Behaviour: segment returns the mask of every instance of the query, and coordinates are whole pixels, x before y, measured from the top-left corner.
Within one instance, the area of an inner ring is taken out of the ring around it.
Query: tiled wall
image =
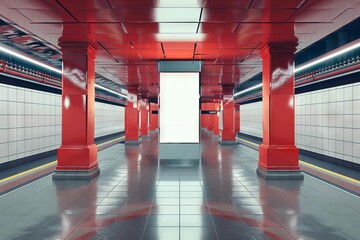
[[[262,102],[257,102],[253,103],[240,106],[240,132],[250,135],[255,136],[262,138]]]
[[[299,148],[310,151],[360,164],[360,83],[356,83],[343,86],[296,95],[296,143]]]
[[[6,162],[56,149],[61,145],[61,95],[6,85],[0,83],[0,164]],[[96,137],[120,131],[124,128],[123,118],[124,111],[123,107],[110,105],[98,102],[96,102],[95,107],[97,112],[95,113],[96,117],[95,122],[96,132],[95,130]],[[112,124],[118,124],[115,126],[109,126]]]
[[[333,157],[360,164],[360,83],[356,83],[343,86],[300,94],[295,96],[296,104],[296,145],[301,149]],[[241,115],[241,120],[240,131],[255,136],[262,136],[261,111],[261,102],[243,105],[240,107]]]
[[[95,107],[95,136],[98,137],[122,131],[124,131],[124,120],[125,108],[123,107],[108,104],[99,102],[96,102]]]

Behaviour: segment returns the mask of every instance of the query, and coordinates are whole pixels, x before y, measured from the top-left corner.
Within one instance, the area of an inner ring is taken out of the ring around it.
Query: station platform
[[[360,199],[356,191],[360,184],[353,178],[342,178],[324,170],[321,174],[331,176],[324,180],[307,173],[307,169],[303,168],[305,179],[301,181],[282,181],[276,180],[266,181],[256,175],[258,152],[254,149],[241,144],[233,145],[220,145],[209,133],[201,132],[201,162],[186,165],[158,163],[158,134],[151,134],[149,139],[144,139],[140,145],[132,145],[116,144],[100,151],[98,155],[101,174],[90,181],[52,181],[51,170],[45,175],[0,195],[0,239],[115,239],[138,240],[207,239],[276,239],[357,239],[360,234]],[[351,182],[356,187],[351,191],[340,186],[339,182]],[[337,177],[337,182],[332,183],[333,177]],[[311,171],[321,171],[314,167]]]

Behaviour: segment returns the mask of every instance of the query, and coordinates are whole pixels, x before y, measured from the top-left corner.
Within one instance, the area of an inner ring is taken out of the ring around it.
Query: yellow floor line
[[[40,169],[56,164],[57,160],[54,161],[40,166],[39,166],[25,171],[11,176],[5,178],[0,180],[0,184],[2,183],[13,179],[27,174]]]
[[[48,167],[57,163],[57,160],[51,162],[40,166],[30,169],[20,173],[7,177],[0,180],[0,184],[2,183],[16,178],[30,173],[38,170],[44,168]],[[119,141],[125,137],[120,137],[100,144],[98,144],[98,146],[102,146],[108,143],[112,142]]]
[[[349,177],[346,176],[332,171],[327,169],[322,168],[318,166],[305,162],[304,161],[299,159],[299,161],[300,163],[316,169],[330,174],[338,177],[357,184],[360,184],[360,181],[356,179]],[[236,138],[239,140],[255,146],[259,146],[259,144],[254,143],[247,140],[240,138]]]
[[[360,184],[360,181],[350,177],[348,177],[344,175],[334,172],[330,170],[325,169],[309,163],[305,162],[301,160],[299,160],[300,163],[308,166],[312,168],[314,168],[322,171],[336,176],[347,180],[357,184]]]

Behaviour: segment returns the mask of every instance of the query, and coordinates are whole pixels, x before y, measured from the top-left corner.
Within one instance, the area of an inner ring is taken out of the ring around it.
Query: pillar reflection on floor
[[[257,163],[257,151],[242,145],[220,145],[207,130],[201,133],[202,144],[201,163],[184,166],[178,165],[158,164],[158,140],[157,133],[153,133],[139,145],[118,144],[99,152],[99,165],[103,174],[89,181],[65,181],[54,182],[47,176],[0,198],[0,239],[132,239],[137,240],[221,239],[356,239],[359,234],[359,227],[355,225],[360,216],[360,203],[356,197],[305,174],[305,181],[266,181],[255,174]]]

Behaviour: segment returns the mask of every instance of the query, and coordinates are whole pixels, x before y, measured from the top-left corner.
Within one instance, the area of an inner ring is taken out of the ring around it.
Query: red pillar
[[[151,103],[150,106],[150,131],[156,131],[158,127],[158,113],[155,112],[158,112],[158,105],[154,103]]]
[[[201,115],[201,127],[202,129],[205,128],[205,114],[201,114],[200,117]],[[201,111],[204,111],[205,109],[205,103],[201,103]]]
[[[213,136],[216,137],[220,136],[219,135],[219,111],[218,113],[219,109],[219,103],[214,103],[214,109],[216,110],[216,114],[213,114],[214,118]]]
[[[95,64],[94,62],[96,50],[92,45],[86,42],[69,43],[61,41],[60,45],[62,53],[63,63],[62,88],[62,144],[58,150],[58,163],[53,179],[90,179],[99,174],[97,155],[97,146],[94,142],[94,114],[95,92]]]
[[[221,135],[221,143],[226,144],[236,144],[235,131],[235,125],[234,102],[233,97],[234,93],[233,86],[224,86],[223,89],[223,104],[222,102],[223,110],[223,129]]]
[[[212,132],[214,128],[214,115],[212,114],[207,114],[208,116],[208,126],[207,130]],[[212,111],[214,108],[214,104],[212,103],[207,103],[207,110]]]
[[[240,132],[240,106],[241,105],[237,104],[235,106],[235,135],[238,132]]]
[[[143,138],[147,138],[149,135],[149,104],[147,99],[141,101],[141,137]]]
[[[263,63],[263,75],[262,79],[263,83],[263,142],[259,148],[259,161],[257,170],[258,174],[266,179],[304,179],[300,171],[298,157],[298,150],[295,145],[294,108],[294,53],[296,49],[297,43],[293,42],[282,42],[280,43],[267,43],[263,48],[261,52]]]
[[[128,87],[128,98],[125,110],[125,143],[128,144],[138,144],[140,143],[140,139],[139,122],[140,122],[139,115],[140,102],[138,99],[138,91],[136,87],[132,88],[133,87]]]
[[[202,114],[202,118],[204,119],[203,127],[204,129],[208,129],[209,121],[209,114]],[[207,111],[208,109],[208,104],[206,103],[202,103],[202,110]]]

